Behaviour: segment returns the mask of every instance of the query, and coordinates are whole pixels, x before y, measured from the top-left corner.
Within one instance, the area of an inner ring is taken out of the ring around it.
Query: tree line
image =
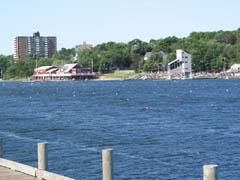
[[[197,72],[201,71],[214,72],[220,72],[223,68],[224,60],[225,58],[226,68],[228,68],[235,63],[240,63],[240,29],[232,31],[202,32],[192,32],[188,37],[178,38],[174,36],[156,40],[152,39],[148,42],[145,42],[138,39],[135,39],[127,43],[123,43],[109,42],[100,44],[91,49],[86,49],[80,52],[76,52],[74,48],[70,49],[63,48],[50,59],[42,58],[36,55],[31,55],[24,61],[19,60],[15,62],[12,56],[0,56],[0,68],[3,73],[3,77],[6,79],[17,77],[28,77],[32,75],[37,62],[37,67],[47,65],[60,66],[69,63],[78,63],[87,68],[92,68],[96,72],[108,73],[118,69],[132,69],[136,71],[141,71],[152,72],[160,70],[167,70],[167,63],[175,59],[177,49],[182,49],[192,55],[192,61],[193,71]],[[144,55],[148,52],[152,52],[152,54],[146,62],[144,59]],[[75,53],[78,54],[77,59],[74,60]],[[163,57],[161,52],[163,52],[167,55]]]

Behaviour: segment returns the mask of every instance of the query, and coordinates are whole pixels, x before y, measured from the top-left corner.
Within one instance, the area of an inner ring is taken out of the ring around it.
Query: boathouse
[[[169,63],[168,64],[168,78],[170,79],[174,78],[179,79],[191,79],[192,77],[192,59],[191,55],[186,52],[182,50],[177,50],[176,52],[176,56],[177,58],[173,61]]]
[[[44,80],[42,81],[52,80],[52,75],[57,73],[58,70],[60,70],[56,67],[52,66],[43,66],[36,68],[34,71],[34,76],[33,76],[35,80]]]
[[[65,64],[63,67],[59,68],[52,66],[43,66],[35,69],[33,78],[34,80],[47,81],[69,80],[81,80],[92,79],[97,77],[97,73],[91,72],[93,71],[89,68],[83,68],[81,65],[77,64]]]

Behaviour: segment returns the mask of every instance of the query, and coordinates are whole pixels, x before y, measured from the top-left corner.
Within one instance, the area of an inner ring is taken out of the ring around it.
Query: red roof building
[[[81,65],[77,64],[65,64],[63,67],[59,68],[52,66],[43,66],[35,69],[34,72],[33,78],[34,80],[45,81],[49,81],[68,80],[83,80],[96,78],[98,75],[98,73],[94,73],[90,68],[83,68]]]

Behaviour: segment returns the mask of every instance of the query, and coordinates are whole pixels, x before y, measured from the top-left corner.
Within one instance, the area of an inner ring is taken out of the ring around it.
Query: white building
[[[240,71],[240,64],[233,64],[230,69],[230,70],[227,71],[234,72],[234,73],[237,72],[239,73]]]
[[[227,73],[232,73],[234,75],[239,76],[240,74],[240,64],[233,64],[229,70],[228,69]]]
[[[146,52],[145,56],[144,57],[145,62],[146,61],[151,57],[152,53],[153,52]]]
[[[172,79],[173,76],[176,76],[176,78],[185,79],[191,79],[192,77],[192,59],[191,55],[182,50],[177,50],[176,53],[176,57],[177,59],[169,63],[168,64],[168,78],[171,79]]]

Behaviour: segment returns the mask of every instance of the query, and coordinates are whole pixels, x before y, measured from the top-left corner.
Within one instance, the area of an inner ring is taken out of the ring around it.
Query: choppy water
[[[207,164],[219,164],[219,178],[226,180],[238,180],[240,176],[240,109],[240,80],[190,80],[186,81],[131,81],[87,82],[43,82],[25,83],[21,82],[13,83],[0,82],[0,134],[4,139],[4,157],[13,160],[37,167],[37,142],[49,141],[49,170],[60,174],[79,179],[87,179],[92,180],[101,179],[101,150],[107,148],[114,148],[114,170],[116,179],[141,179],[154,180],[160,179],[171,180],[202,179],[202,165]]]

